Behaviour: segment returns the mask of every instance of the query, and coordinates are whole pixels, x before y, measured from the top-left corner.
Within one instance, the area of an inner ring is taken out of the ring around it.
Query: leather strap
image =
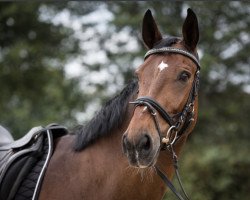
[[[170,126],[174,125],[174,122],[172,118],[160,105],[160,104],[150,97],[143,96],[145,97],[140,97],[133,102],[130,103],[132,104],[136,104],[136,106],[141,106],[143,105],[148,107],[148,105],[150,105],[158,111],[158,112],[165,121],[167,121],[167,122]]]
[[[153,168],[155,168],[157,173],[164,182],[168,187],[175,195],[179,200],[184,200],[184,199],[181,195],[176,189],[172,183],[164,173],[156,166]]]
[[[189,58],[198,66],[199,70],[200,70],[201,66],[200,68],[200,63],[198,59],[191,53],[185,50],[173,47],[161,47],[163,48],[151,49],[145,54],[144,59],[146,59],[149,55],[159,53],[166,53],[164,52],[175,53],[180,54]]]
[[[179,200],[190,200],[187,194],[184,189],[179,173],[178,168],[178,159],[176,154],[175,153],[172,145],[170,145],[168,149],[171,154],[172,154],[173,164],[175,170],[175,174],[177,178],[178,182],[182,192],[184,195],[184,197],[177,191],[175,187],[165,174],[156,166],[154,166],[158,175],[159,175],[164,182],[171,190]]]

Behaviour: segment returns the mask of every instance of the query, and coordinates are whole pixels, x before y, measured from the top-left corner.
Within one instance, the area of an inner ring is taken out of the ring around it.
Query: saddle
[[[2,146],[8,143],[10,143],[14,141],[13,137],[12,136],[9,132],[9,131],[4,128],[4,127],[0,125],[0,146]]]
[[[52,124],[45,127],[40,127],[42,126],[32,128],[27,134],[20,139],[15,141],[11,141],[0,146],[0,200],[34,200],[38,198],[40,188],[44,174],[49,162],[53,152],[53,140],[68,133],[67,129],[64,127],[56,124]]]

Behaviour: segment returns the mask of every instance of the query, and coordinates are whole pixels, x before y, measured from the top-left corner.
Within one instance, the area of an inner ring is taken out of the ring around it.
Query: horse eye
[[[180,72],[182,73],[180,74],[178,79],[183,82],[187,82],[191,76],[192,75],[188,72],[186,71],[182,71],[184,72]]]

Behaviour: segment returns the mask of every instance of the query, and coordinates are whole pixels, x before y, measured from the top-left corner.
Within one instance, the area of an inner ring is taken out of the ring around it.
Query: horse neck
[[[156,200],[161,199],[165,192],[166,188],[163,182],[156,173],[153,167],[144,169],[141,169],[130,167],[127,158],[122,151],[122,136],[129,124],[133,113],[133,106],[128,106],[128,110],[121,126],[113,131],[110,135],[99,139],[87,148],[79,152],[75,152],[72,147],[75,136],[69,135],[59,139],[56,145],[55,151],[48,168],[44,181],[43,187],[41,192],[40,199],[47,199],[52,196],[55,196],[55,199],[73,199],[77,200],[82,198],[95,200],[100,199],[116,199],[125,200],[129,199],[146,200],[144,199]],[[173,173],[171,158],[172,157],[165,152],[161,152],[158,162],[160,166],[166,173],[168,177],[171,177]],[[185,141],[179,140],[177,147],[176,152],[179,156],[179,151],[184,142]],[[70,190],[66,192],[63,188],[68,188],[70,184]]]
[[[144,169],[140,169],[132,167],[129,165],[127,157],[123,154],[122,149],[122,135],[126,130],[128,126],[133,115],[134,108],[132,105],[128,107],[128,111],[123,123],[120,127],[113,131],[113,133],[108,137],[103,137],[92,146],[87,149],[86,150],[95,151],[95,166],[99,166],[103,163],[103,168],[95,169],[96,176],[99,176],[99,181],[102,182],[103,180],[103,190],[106,190],[105,194],[102,194],[102,199],[119,199],[123,200],[132,199],[142,200],[149,199],[153,200],[156,199],[161,199],[165,192],[165,188],[163,183],[156,173],[153,167]],[[100,194],[103,193],[99,189]],[[85,154],[85,150],[82,153]]]
[[[95,178],[94,182],[91,185],[97,182],[101,185],[102,190],[98,189],[99,192],[96,198],[90,197],[93,199],[99,199],[99,193],[103,200],[104,199],[133,199],[142,200],[147,199],[156,200],[161,199],[166,191],[166,187],[161,179],[157,174],[153,167],[149,168],[141,169],[130,167],[127,158],[122,151],[122,136],[128,126],[133,115],[134,105],[129,105],[125,117],[121,126],[113,131],[108,137],[102,137],[92,145],[83,151],[78,153],[79,155],[77,159],[83,159],[79,164],[79,171],[83,171],[82,176],[83,174],[82,180],[89,180]],[[172,159],[172,155],[166,151],[160,152],[160,155],[157,164],[165,173],[170,178],[172,178],[174,171]],[[179,157],[180,151],[186,140],[184,136],[176,143],[175,150],[176,153]],[[91,166],[87,166],[86,161],[90,159],[94,161]],[[89,177],[85,177],[87,172]],[[84,194],[84,190],[82,187],[81,189]],[[94,191],[90,194],[93,195]],[[85,184],[90,184],[89,182]]]
[[[148,199],[161,199],[166,191],[166,187],[164,183],[161,179],[157,174],[153,167],[145,169],[141,169],[130,167],[126,156],[122,152],[122,147],[121,141],[123,133],[125,132],[128,126],[133,115],[134,106],[129,106],[129,110],[123,124],[120,128],[115,130],[112,136],[106,139],[101,149],[108,148],[112,152],[121,152],[111,156],[113,156],[113,164],[117,162],[116,166],[119,167],[120,171],[119,177],[117,180],[117,185],[122,184],[122,188],[130,188],[130,193],[125,193],[124,199]],[[174,168],[172,156],[171,152],[167,151],[161,151],[156,165],[160,167],[171,180],[174,173]],[[174,151],[178,158],[182,148],[186,142],[187,136],[182,136],[174,146]],[[119,199],[123,199],[121,192],[119,194]],[[122,191],[121,189],[116,191]],[[130,198],[126,195],[130,195]]]
[[[140,169],[132,167],[130,167],[126,156],[122,152],[121,147],[121,143],[122,135],[126,130],[130,122],[133,112],[133,108],[130,108],[130,111],[125,120],[123,124],[119,129],[115,130],[113,136],[108,138],[102,145],[101,149],[110,149],[107,151],[114,152],[121,152],[111,156],[113,160],[113,165],[117,166],[117,171],[120,171],[117,176],[116,185],[121,188],[114,192],[120,191],[117,193],[118,199],[136,199],[140,200],[149,199],[153,200],[156,199],[161,199],[165,193],[167,188],[164,183],[158,175],[153,167],[144,169]],[[166,151],[162,151],[159,156],[157,164],[165,173],[171,180],[174,173],[173,161],[171,152]],[[180,152],[186,141],[186,137],[184,136],[177,142],[174,148],[175,153],[179,158]],[[124,188],[130,191],[129,193],[124,192]],[[117,194],[112,194],[115,196]]]

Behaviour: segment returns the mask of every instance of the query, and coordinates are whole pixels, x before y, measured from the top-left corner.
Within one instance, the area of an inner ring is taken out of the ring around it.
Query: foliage
[[[249,131],[250,96],[249,92],[250,84],[249,52],[250,48],[250,19],[249,14],[250,6],[248,2],[187,2],[162,2],[158,1],[144,2],[134,2],[93,2],[41,3],[18,4],[14,3],[1,3],[0,12],[0,89],[1,93],[0,104],[0,122],[15,132],[17,137],[33,126],[48,123],[55,121],[71,125],[77,121],[78,112],[88,112],[89,104],[95,102],[99,103],[109,98],[122,88],[124,84],[133,77],[133,71],[142,62],[145,51],[140,34],[140,26],[144,12],[150,7],[163,33],[170,35],[181,35],[181,28],[186,12],[186,8],[191,7],[198,16],[200,28],[200,37],[199,50],[202,62],[199,115],[198,123],[185,148],[180,160],[181,172],[184,184],[192,199],[220,200],[233,199],[247,199],[250,186]],[[52,19],[59,13],[67,11],[70,13],[70,20],[80,20],[81,26],[77,35],[73,27],[60,23],[54,23]],[[84,72],[73,78],[67,77],[64,65],[75,59],[79,59]],[[101,22],[97,20],[90,20],[90,15],[102,15],[104,9],[112,15]],[[175,199],[169,192],[165,199]],[[94,52],[96,59],[89,59]]]
[[[0,46],[1,50],[0,59],[0,88],[1,92],[0,105],[1,114],[0,119],[1,123],[7,127],[9,127],[16,137],[22,135],[34,126],[41,125],[45,125],[52,122],[66,122],[69,124],[75,122],[74,117],[76,110],[84,108],[84,102],[80,102],[79,99],[84,101],[79,87],[78,80],[70,79],[66,79],[64,69],[64,65],[69,58],[80,52],[77,41],[73,36],[73,31],[70,29],[61,25],[55,25],[50,21],[45,21],[41,20],[41,6],[36,3],[24,4],[6,3],[2,3],[0,9],[0,33]]]

